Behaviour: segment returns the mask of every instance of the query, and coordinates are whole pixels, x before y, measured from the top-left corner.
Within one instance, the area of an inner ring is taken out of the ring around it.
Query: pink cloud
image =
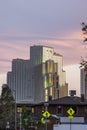
[[[12,59],[17,58],[29,59],[30,47],[31,46],[36,44],[39,45],[43,45],[50,46],[54,48],[54,52],[55,51],[61,54],[62,56],[63,54],[64,65],[73,64],[77,64],[79,61],[81,56],[85,56],[86,52],[85,45],[83,47],[82,36],[81,38],[81,33],[78,29],[78,31],[69,33],[70,34],[66,33],[65,36],[59,36],[59,38],[56,34],[56,36],[52,35],[49,37],[36,34],[29,34],[30,36],[28,39],[28,34],[26,35],[24,35],[24,40],[22,39],[23,33],[15,33],[15,36],[13,32],[10,36],[9,38],[8,36],[8,40],[1,40],[0,43],[0,51],[2,55],[0,59],[2,59],[2,56],[5,61],[6,59],[10,61],[12,61]],[[11,63],[12,62],[5,62],[5,66],[3,66],[3,68],[8,65],[9,67]],[[15,39],[16,36],[19,38]],[[35,37],[34,39],[32,38]],[[14,35],[15,37],[13,37]],[[11,39],[13,38],[13,40]],[[12,38],[11,37],[12,35]]]

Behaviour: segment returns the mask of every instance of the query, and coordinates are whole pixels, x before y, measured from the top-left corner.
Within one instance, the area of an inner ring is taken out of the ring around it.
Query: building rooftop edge
[[[34,46],[41,47],[45,47],[55,49],[53,47],[42,45],[33,45],[29,47],[36,47]]]

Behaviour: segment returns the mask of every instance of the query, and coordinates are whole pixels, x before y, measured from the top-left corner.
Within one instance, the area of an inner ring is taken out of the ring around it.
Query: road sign
[[[41,123],[44,124],[46,123],[45,118],[42,117],[41,119]]]
[[[73,116],[68,116],[68,118],[72,119],[73,118],[75,117]]]
[[[69,115],[69,116],[73,116],[75,112],[72,108],[69,108],[67,112]]]
[[[45,111],[42,115],[47,118],[48,118],[52,115],[47,111]]]

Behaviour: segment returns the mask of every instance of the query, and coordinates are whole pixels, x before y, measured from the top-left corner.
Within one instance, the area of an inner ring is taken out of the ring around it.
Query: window
[[[32,107],[32,113],[34,113],[34,107]]]
[[[49,74],[49,84],[50,86],[53,85],[53,75],[51,74]]]

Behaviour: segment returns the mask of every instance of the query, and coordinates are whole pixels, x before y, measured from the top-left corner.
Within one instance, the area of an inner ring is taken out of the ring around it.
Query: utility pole
[[[71,121],[72,119],[70,117],[70,130],[71,130]]]
[[[17,129],[16,119],[17,111],[16,100],[16,89],[15,92],[15,130]]]

